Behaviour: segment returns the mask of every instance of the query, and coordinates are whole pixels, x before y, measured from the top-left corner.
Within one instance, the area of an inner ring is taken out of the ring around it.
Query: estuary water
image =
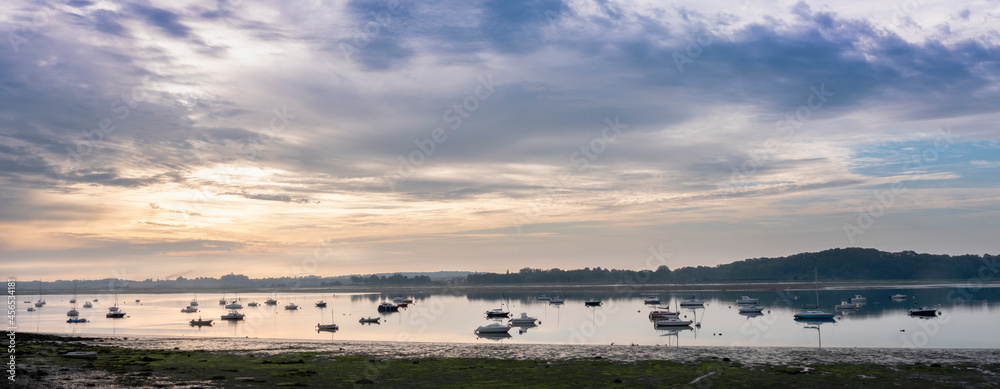
[[[220,317],[228,312],[218,301],[223,295],[199,295],[199,313],[180,312],[196,296],[192,293],[152,294],[118,294],[118,305],[127,315],[119,319],[105,318],[109,306],[114,305],[115,295],[78,294],[77,310],[88,323],[67,323],[70,295],[44,295],[47,305],[29,312],[38,295],[17,295],[16,331],[85,336],[155,336],[196,339],[253,338],[311,341],[393,341],[447,343],[468,343],[707,346],[935,348],[1000,348],[996,324],[1000,322],[1000,287],[967,289],[960,285],[927,285],[902,288],[848,289],[835,287],[817,291],[786,291],[658,293],[660,304],[644,304],[650,293],[585,292],[560,295],[566,301],[561,305],[538,299],[540,293],[456,293],[443,289],[401,296],[414,302],[394,313],[379,313],[376,308],[381,301],[391,301],[398,294],[348,293],[241,293],[238,297],[245,308],[238,310],[247,316],[241,321],[223,321]],[[504,307],[516,318],[523,311],[541,322],[533,327],[513,327],[507,336],[480,336],[473,332],[477,327],[495,322],[507,324],[508,320],[486,318],[486,310]],[[647,315],[658,306],[681,312],[681,317],[701,324],[687,327],[656,327]],[[792,319],[804,304],[817,304],[822,310],[838,313],[834,323],[801,323]],[[763,312],[758,315],[739,314],[736,300],[744,295],[759,299]],[[932,306],[941,313],[936,317],[924,318],[908,316],[908,310],[916,306]],[[856,309],[834,310],[834,305],[857,295],[864,296],[868,301]],[[679,301],[693,296],[705,301],[704,308],[680,308]],[[316,331],[316,324],[336,323],[341,328],[337,332]],[[190,319],[213,319],[213,326],[190,326]],[[379,317],[380,324],[359,324],[362,317]],[[601,300],[602,305],[595,307],[584,306],[587,300]],[[279,301],[275,306],[262,304],[270,296]],[[328,302],[326,309],[314,306],[319,299]],[[288,303],[295,303],[301,309],[285,310]],[[906,294],[906,299],[889,299],[893,294]],[[94,299],[93,308],[82,308],[83,303]],[[248,307],[249,302],[259,302],[259,307]],[[238,298],[230,293],[228,300]]]

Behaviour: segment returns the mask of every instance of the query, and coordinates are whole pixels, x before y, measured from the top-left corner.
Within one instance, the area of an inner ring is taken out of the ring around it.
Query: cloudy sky
[[[672,268],[851,246],[952,254],[1000,252],[1000,4],[988,1],[589,1],[303,1],[135,2],[74,0],[58,2],[6,1],[0,7],[0,259],[5,274],[23,279],[124,278],[136,279],[244,273],[252,277],[444,270],[498,271],[553,267]]]

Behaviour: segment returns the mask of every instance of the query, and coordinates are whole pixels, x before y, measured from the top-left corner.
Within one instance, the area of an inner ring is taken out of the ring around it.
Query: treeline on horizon
[[[428,276],[422,275],[417,275],[411,278],[397,273],[387,277],[385,276],[371,275],[367,277],[354,276],[350,277],[351,283],[355,284],[378,285],[396,285],[419,284],[428,284],[432,283],[432,279]]]
[[[538,284],[561,283],[711,283],[716,282],[813,281],[816,273],[820,281],[911,280],[953,280],[979,277],[980,270],[986,267],[991,268],[993,273],[1000,264],[998,257],[990,254],[952,256],[948,255],[920,254],[913,251],[890,252],[861,248],[838,248],[812,253],[802,253],[784,257],[770,258],[755,258],[714,266],[685,267],[673,270],[666,266],[661,266],[655,270],[624,270],[600,268],[571,270],[552,269],[546,270],[525,268],[515,273],[478,273],[468,274],[466,284]]]

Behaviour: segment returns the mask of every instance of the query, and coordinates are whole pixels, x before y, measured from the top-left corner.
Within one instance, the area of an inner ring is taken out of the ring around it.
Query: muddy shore
[[[18,388],[123,388],[148,387],[216,388],[329,387],[650,387],[718,387],[780,385],[803,387],[911,386],[916,387],[995,387],[1000,373],[1000,349],[938,349],[681,347],[613,345],[608,346],[472,344],[431,343],[402,345],[394,342],[341,342],[322,344],[248,339],[213,347],[211,340],[120,337],[86,338],[17,332],[16,383],[6,385]],[[74,359],[61,356],[70,351],[95,352],[96,359]]]

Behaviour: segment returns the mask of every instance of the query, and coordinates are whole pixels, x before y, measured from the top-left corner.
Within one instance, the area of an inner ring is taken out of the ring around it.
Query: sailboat
[[[503,310],[504,304],[502,300],[500,308],[490,310],[486,312],[486,318],[506,318],[510,316],[510,312]]]
[[[809,309],[803,312],[798,313],[794,315],[794,320],[826,321],[833,321],[835,314],[833,313],[827,313],[817,308],[815,309]],[[819,307],[818,288],[818,271],[814,268],[815,281],[816,287],[816,307]]]
[[[316,307],[323,308],[327,307],[327,302],[323,301],[325,300],[325,293],[321,299],[322,300],[317,301],[315,304]]]
[[[194,307],[200,306],[197,300],[197,295],[195,292],[195,297],[189,304],[189,306]]]
[[[74,283],[74,298],[70,301],[75,305],[67,312],[67,316],[71,317],[75,317],[79,316],[79,312],[76,308],[76,283]]]
[[[115,302],[114,306],[108,308],[109,312],[106,314],[106,318],[124,318],[126,314],[124,311],[119,310],[118,305],[118,293],[116,288],[115,293]]]
[[[339,330],[339,326],[337,324],[333,323],[332,323],[334,315],[332,311],[331,310],[331,315],[332,319],[331,324],[317,324],[317,331],[331,331],[331,332]]]
[[[38,308],[43,307],[46,303],[44,299],[42,297],[42,291],[41,282],[40,280],[38,281],[39,285],[39,299],[38,301],[34,303],[34,306]]]

